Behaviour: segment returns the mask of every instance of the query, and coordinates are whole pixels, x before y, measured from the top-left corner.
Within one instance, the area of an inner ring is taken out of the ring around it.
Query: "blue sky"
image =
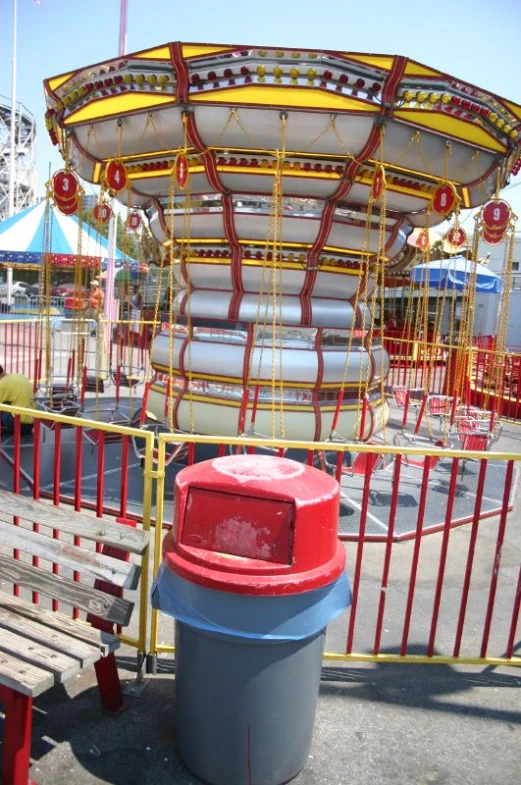
[[[247,3],[243,0],[227,0],[223,4],[201,0],[197,3],[141,0],[128,0],[127,51],[131,52],[174,40],[302,47],[404,55],[521,103],[521,48],[518,41],[521,24],[521,2],[517,0],[440,0],[428,3],[408,0],[362,2],[275,0]],[[39,191],[43,190],[51,163],[51,171],[61,167],[61,159],[49,141],[43,119],[45,107],[42,83],[44,78],[118,56],[120,0],[39,0],[18,0],[18,37],[17,97],[35,116],[38,128],[37,159]],[[0,95],[11,96],[12,24],[12,0],[0,0]],[[521,172],[503,195],[521,218]]]

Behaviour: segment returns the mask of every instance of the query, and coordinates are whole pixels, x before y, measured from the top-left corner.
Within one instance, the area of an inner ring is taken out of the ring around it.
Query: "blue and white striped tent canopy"
[[[82,266],[104,267],[109,254],[108,241],[97,232],[96,228],[84,223],[81,228],[77,216],[64,216],[56,208],[48,205],[45,200],[39,204],[25,209],[15,215],[0,222],[0,264],[7,265],[40,264],[45,251],[51,254],[51,264],[59,266],[74,266],[81,250]],[[138,261],[126,255],[120,250],[116,248],[115,267],[129,266],[133,267],[138,265]],[[45,248],[46,219],[48,223],[49,248]]]
[[[432,288],[461,291],[468,289],[473,284],[477,293],[501,293],[503,289],[503,280],[483,264],[473,262],[462,256],[455,256],[447,259],[434,260],[417,265],[411,269],[411,281]]]

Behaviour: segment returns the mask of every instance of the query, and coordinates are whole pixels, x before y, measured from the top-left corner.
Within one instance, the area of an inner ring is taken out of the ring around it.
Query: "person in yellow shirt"
[[[0,403],[3,403],[24,408],[33,408],[34,391],[31,382],[22,374],[16,373],[8,375],[0,364]],[[11,413],[2,411],[0,417],[2,433],[13,434],[15,426],[15,419]],[[20,419],[21,433],[25,434],[32,432],[34,421],[30,415],[21,415]]]

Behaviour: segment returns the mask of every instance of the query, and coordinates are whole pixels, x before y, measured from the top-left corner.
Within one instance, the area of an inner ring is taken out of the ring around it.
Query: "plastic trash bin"
[[[350,589],[345,571],[345,549],[338,539],[339,486],[333,477],[306,465],[280,457],[245,455],[216,458],[183,469],[175,479],[174,526],[163,542],[163,561],[152,588],[152,605],[176,618],[176,662],[175,717],[178,751],[187,768],[211,785],[278,785],[295,777],[307,761],[316,711],[326,624],[350,605]]]

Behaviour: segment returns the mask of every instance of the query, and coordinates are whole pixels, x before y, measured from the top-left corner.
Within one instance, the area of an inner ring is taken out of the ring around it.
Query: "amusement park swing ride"
[[[521,106],[405,57],[313,50],[174,42],[85,67],[45,80],[47,129],[66,162],[50,181],[50,196],[59,210],[71,214],[81,210],[81,178],[100,187],[98,214],[104,217],[114,196],[127,208],[129,225],[138,222],[140,210],[163,252],[159,277],[167,286],[167,325],[156,334],[150,350],[152,377],[146,382],[144,408],[168,431],[226,436],[251,435],[290,440],[366,442],[384,430],[390,414],[385,388],[390,362],[373,316],[384,313],[384,290],[390,275],[430,259],[430,228],[450,220],[447,239],[458,252],[469,242],[460,222],[460,209],[481,208],[476,219],[470,257],[477,262],[480,242],[505,245],[504,295],[497,335],[497,350],[504,350],[515,215],[499,193],[520,164]],[[446,388],[463,398],[467,384],[466,349],[472,340],[473,278],[471,273],[458,328],[452,317],[450,342],[456,347],[447,366]],[[406,313],[412,332],[427,331],[427,309]],[[409,235],[420,230],[417,248],[406,243]]]

